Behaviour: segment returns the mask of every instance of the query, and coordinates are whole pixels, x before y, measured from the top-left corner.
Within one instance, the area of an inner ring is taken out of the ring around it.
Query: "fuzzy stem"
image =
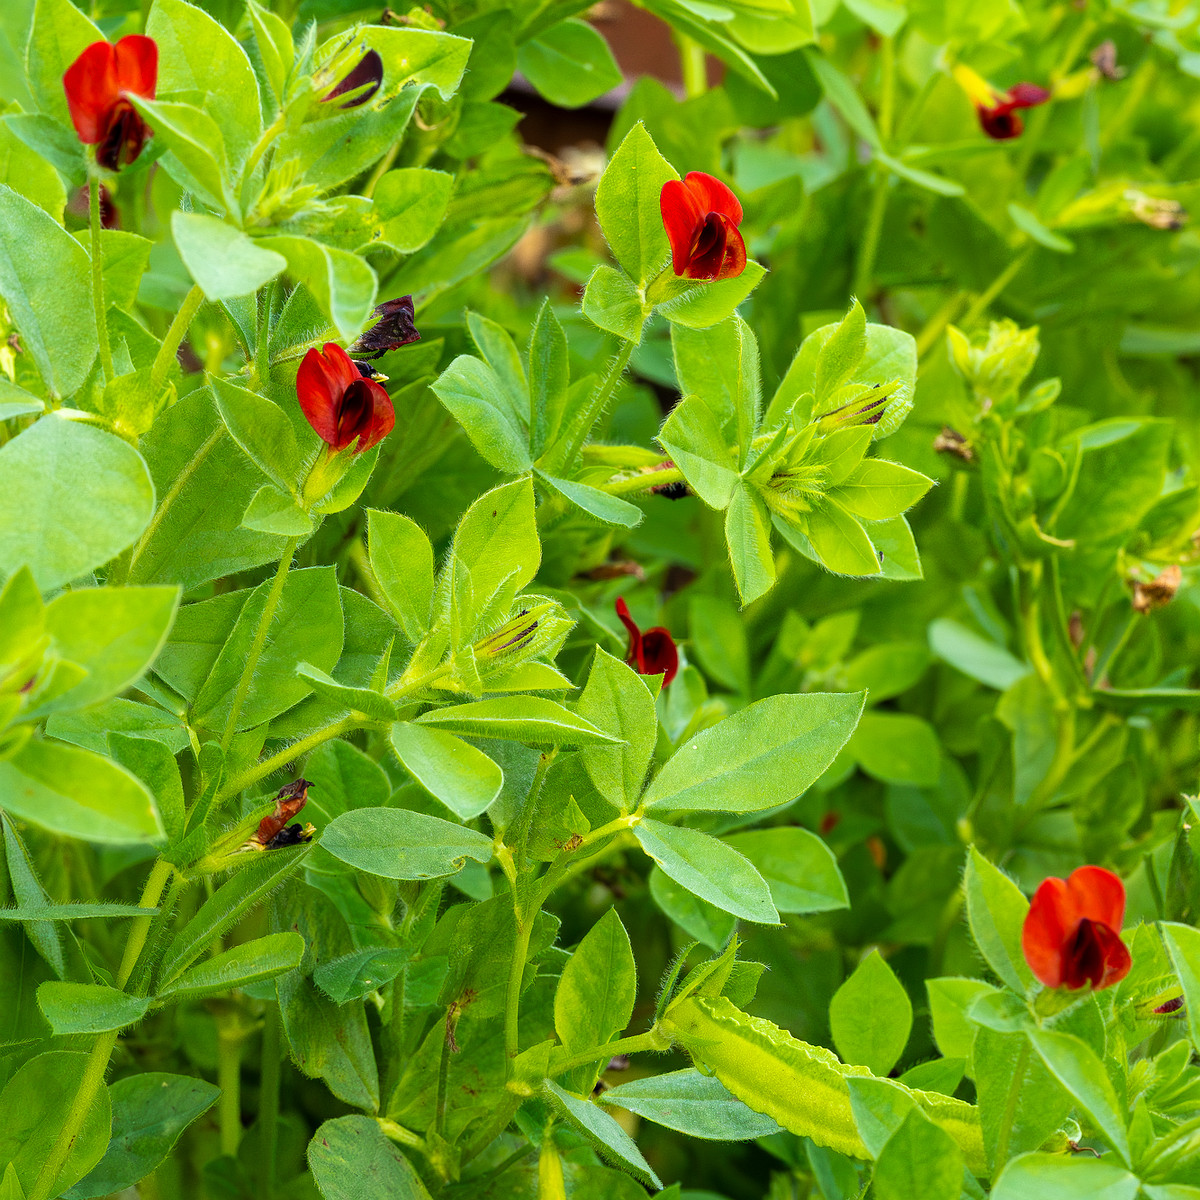
[[[258,1118],[260,1129],[260,1156],[262,1160],[262,1188],[263,1200],[272,1200],[276,1183],[276,1167],[281,1069],[281,1050],[279,1014],[274,1005],[268,1005],[261,1034],[261,1056]]]
[[[524,970],[534,923],[534,915],[526,913],[518,920],[516,941],[509,976],[506,998],[504,1029],[505,1055],[505,1078],[511,1078],[514,1061],[519,1052],[519,1009]]]
[[[278,606],[299,538],[294,536],[286,542],[273,582],[265,600],[262,612],[235,693],[221,742],[222,751],[228,751],[257,666],[266,642],[270,626]]]
[[[662,1051],[669,1047],[669,1039],[653,1029],[645,1033],[618,1039],[600,1046],[591,1047],[562,1058],[552,1057],[549,1071],[556,1076],[578,1067],[619,1055],[624,1055],[647,1051]]]
[[[241,1064],[241,1054],[244,1037],[239,1018],[234,1014],[227,1023],[218,1023],[218,1083],[220,1094],[218,1118],[221,1154],[236,1157],[242,1133],[240,1080]]]
[[[171,365],[175,360],[180,346],[200,305],[204,299],[204,294],[199,284],[195,284],[189,292],[174,319],[155,358],[151,371],[151,380],[152,390],[156,395],[163,386]]]
[[[603,484],[599,485],[599,489],[610,495],[617,496],[647,492],[653,488],[686,481],[681,470],[673,466],[660,470],[653,470],[615,478]]]
[[[100,180],[93,174],[89,180],[89,202],[93,295],[101,366],[105,384],[115,378],[115,371],[110,343],[108,338],[103,276],[103,255],[101,238]]]
[[[602,414],[640,339],[640,329],[638,339],[625,342],[585,408],[577,418],[570,433],[563,461],[564,470],[569,471],[594,425]]]

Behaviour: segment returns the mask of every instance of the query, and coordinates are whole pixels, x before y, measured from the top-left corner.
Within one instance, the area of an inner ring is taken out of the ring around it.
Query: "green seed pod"
[[[744,1014],[725,997],[690,996],[670,1007],[658,1027],[687,1051],[748,1106],[775,1119],[782,1127],[838,1152],[862,1159],[871,1157],[858,1132],[851,1107],[847,1077],[872,1075],[868,1068],[844,1065],[831,1051],[799,1041],[773,1023]],[[951,1135],[961,1148],[969,1170],[986,1174],[987,1169],[978,1110],[965,1102],[938,1094],[914,1090],[910,1093],[927,1116]]]

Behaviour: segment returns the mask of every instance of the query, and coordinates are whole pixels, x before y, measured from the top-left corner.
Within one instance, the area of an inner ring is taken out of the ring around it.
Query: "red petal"
[[[70,115],[79,138],[84,144],[95,144],[102,141],[107,131],[109,113],[120,97],[113,46],[106,41],[94,42],[84,50],[65,72],[63,79]]]
[[[1034,975],[1047,987],[1056,988],[1063,984],[1065,971],[1064,950],[1068,936],[1074,932],[1077,922],[1065,881],[1052,877],[1043,881],[1034,894],[1022,930],[1022,947],[1027,962]]]
[[[156,42],[151,38],[141,35],[129,35],[119,40],[114,48],[116,79],[120,90],[147,99],[154,99],[156,90],[158,55]]]
[[[1006,103],[990,108],[979,107],[977,110],[981,127],[986,134],[994,140],[1010,140],[1019,136],[1024,128],[1022,119],[1013,112],[1013,105]]]
[[[664,674],[663,687],[667,687],[675,677],[678,671],[679,661],[678,650],[669,631],[661,627],[655,627],[646,631],[642,636],[644,665],[641,674],[651,675]]]
[[[715,279],[722,279],[737,277],[744,271],[747,261],[747,254],[744,240],[736,225],[732,224],[729,218],[721,217],[726,222],[727,232],[727,241],[723,260]]]
[[[297,374],[297,397],[305,417],[321,439],[331,446],[336,444],[338,431],[337,426],[341,400],[347,385],[343,380],[335,359],[332,364],[326,356],[330,349],[341,349],[331,344],[326,344],[324,355],[315,348],[311,348],[304,357]]]
[[[1051,97],[1051,91],[1031,83],[1023,82],[1015,85],[1007,91],[1009,104],[1016,108],[1026,108],[1038,106],[1048,101]]]
[[[695,198],[702,214],[715,212],[730,218],[735,225],[739,225],[743,217],[743,209],[737,198],[728,186],[713,176],[700,172],[689,172],[684,179],[684,185]]]
[[[663,221],[672,249],[672,263],[675,274],[680,277],[685,274],[689,265],[696,235],[703,222],[705,214],[700,208],[695,197],[681,181],[671,180],[664,185],[660,194],[660,209]]]
[[[616,613],[630,635],[630,648],[625,661],[641,674],[643,666],[642,645],[642,634],[636,623],[632,618],[624,598],[620,596],[615,603]]]
[[[361,453],[373,447],[391,432],[395,423],[395,413],[392,401],[386,390],[375,381],[363,379],[363,383],[370,391],[373,407],[366,430],[360,437],[355,453]]]
[[[1118,933],[1106,925],[1096,925],[1096,934],[1103,950],[1104,960],[1104,972],[1099,982],[1094,982],[1094,986],[1100,989],[1110,987],[1121,981],[1129,972],[1132,962],[1130,953]]]
[[[1086,917],[1094,922],[1101,923],[1118,932],[1122,927],[1126,900],[1124,885],[1118,876],[1104,868],[1088,865],[1076,869],[1066,882],[1066,887],[1075,910],[1080,918]]]

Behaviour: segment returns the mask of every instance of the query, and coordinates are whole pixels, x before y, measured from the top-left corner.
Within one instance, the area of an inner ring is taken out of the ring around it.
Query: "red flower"
[[[396,420],[393,405],[388,394],[380,384],[363,377],[354,362],[341,347],[333,343],[326,343],[321,351],[311,348],[301,363],[297,377],[297,393],[300,406],[307,420],[320,437],[335,451],[342,451],[358,439],[353,453],[360,453],[378,444],[392,429]]]
[[[619,597],[615,606],[619,618],[630,634],[630,647],[625,661],[641,675],[663,674],[663,688],[668,687],[678,672],[679,661],[677,648],[669,631],[662,627],[655,627],[642,632],[632,618],[625,600]]]
[[[1022,943],[1026,960],[1035,976],[1048,987],[1078,989],[1089,983],[1098,990],[1118,983],[1130,971],[1131,957],[1120,936],[1125,906],[1125,889],[1120,879],[1110,871],[1096,866],[1084,866],[1074,871],[1068,880],[1053,877],[1045,879],[1034,894],[1023,928]]]
[[[742,207],[730,188],[712,176],[699,172],[689,172],[683,181],[671,180],[664,184],[660,196],[660,207],[664,226],[671,244],[673,270],[677,276],[695,279],[717,280],[739,276],[745,268],[747,259],[745,244],[738,228],[743,216]]]
[[[151,131],[128,99],[132,95],[152,100],[155,96],[158,59],[157,45],[152,38],[130,34],[113,45],[106,41],[95,42],[86,48],[64,74],[63,81],[71,118],[80,140],[87,145],[97,145],[96,159],[100,166],[113,170],[135,161]]]
[[[998,97],[995,103],[989,106],[980,104],[976,106],[981,127],[986,134],[995,140],[1008,140],[1018,137],[1024,129],[1023,119],[1014,110],[1038,106],[1050,99],[1051,92],[1032,83],[1020,83]]]

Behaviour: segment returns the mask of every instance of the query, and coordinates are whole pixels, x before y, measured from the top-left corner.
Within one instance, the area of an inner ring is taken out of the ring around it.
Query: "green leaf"
[[[618,1036],[627,1026],[632,1016],[636,995],[636,968],[629,937],[614,908],[610,908],[589,930],[563,968],[554,997],[554,1030],[566,1051],[578,1051],[605,1044]],[[597,1062],[593,1077],[605,1065]]]
[[[557,477],[538,471],[538,478],[583,511],[603,522],[631,529],[640,524],[643,518],[643,511],[637,506],[601,490],[582,483]]]
[[[748,260],[743,271],[737,276],[717,281],[700,283],[675,277],[660,285],[669,293],[668,298],[658,300],[652,288],[649,298],[656,301],[656,310],[674,325],[682,325],[692,329],[705,329],[729,318],[757,286],[766,273],[766,269],[754,260]]]
[[[829,493],[847,510],[858,517],[873,521],[889,519],[899,515],[919,500],[933,485],[933,481],[926,476],[899,464],[876,458],[865,459],[842,483]]]
[[[303,699],[311,690],[309,683],[296,673],[301,662],[325,672],[333,671],[342,651],[344,622],[334,567],[315,567],[292,571],[285,582],[274,616],[269,624],[266,642],[246,692],[237,728],[246,730],[273,718]],[[242,676],[249,647],[254,639],[272,581],[267,579],[249,594],[194,699],[192,723],[214,729],[223,728]],[[172,642],[159,659],[158,670],[170,684],[174,676],[170,670]],[[176,632],[187,629],[181,615]]]
[[[930,647],[938,657],[965,674],[995,689],[1005,691],[1032,669],[1003,647],[968,628],[948,618],[939,618],[930,623],[928,634]]]
[[[290,972],[276,979],[276,988],[285,1035],[296,1065],[309,1077],[322,1079],[332,1094],[344,1103],[373,1112],[379,1108],[378,1070],[362,1001],[338,1006],[318,992],[310,980],[297,972]],[[355,1187],[361,1186],[361,1180],[354,1178]]]
[[[324,1200],[429,1200],[429,1194],[411,1165],[395,1145],[384,1136],[377,1121],[369,1117],[352,1115],[324,1121],[308,1145],[308,1162]]]
[[[725,533],[735,581],[743,607],[752,603],[772,588],[776,578],[775,562],[770,543],[771,519],[765,503],[758,491],[743,481],[738,481],[726,513]]]
[[[467,859],[482,863],[489,862],[493,854],[492,840],[473,829],[421,813],[400,809],[361,808],[341,814],[324,831],[320,842],[324,850],[359,870],[391,879],[430,879],[456,874]]]
[[[38,826],[66,836],[89,841],[111,843],[138,843],[162,839],[163,829],[152,797],[140,780],[111,761],[89,751],[53,742],[32,739],[14,754],[0,762],[0,791],[6,811]]]
[[[10,1163],[25,1194],[32,1194],[35,1181],[56,1147],[89,1066],[89,1054],[52,1050],[29,1059],[12,1074],[0,1095],[0,1168]],[[96,1089],[57,1178],[52,1181],[49,1195],[59,1195],[84,1176],[101,1160],[110,1139],[112,1112],[108,1088]]]
[[[154,131],[154,137],[170,151],[160,160],[166,173],[184,189],[193,193],[206,205],[218,211],[237,215],[237,205],[233,198],[221,129],[208,113],[188,103],[149,100],[133,95],[130,100]]]
[[[670,413],[657,439],[682,472],[688,483],[704,503],[713,508],[724,509],[729,505],[739,481],[732,450],[722,433],[720,419],[701,397],[693,395],[685,397]]]
[[[620,739],[599,729],[590,722],[553,701],[538,696],[512,696],[494,698],[431,710],[416,719],[419,725],[472,736],[504,738],[536,744],[580,746],[599,743],[618,743]]]
[[[148,998],[135,996],[102,984],[89,984],[55,981],[46,981],[38,987],[38,1004],[50,1024],[55,1035],[94,1034],[123,1028],[142,1019],[150,1006]]]
[[[1114,1162],[1085,1157],[1042,1153],[1029,1153],[1013,1160],[1004,1168],[991,1193],[992,1200],[1133,1200],[1141,1194],[1139,1179]]]
[[[1021,932],[1029,906],[1028,902],[1013,882],[972,847],[969,852],[964,881],[968,921],[977,947],[1000,979],[1018,993],[1027,993],[1034,985],[1033,975],[1025,961],[1021,945]]]
[[[301,454],[292,422],[280,407],[265,397],[214,375],[211,382],[215,404],[229,433],[250,460],[287,492],[295,493],[302,464]]]
[[[171,746],[156,738],[142,735],[128,736],[110,729],[107,734],[107,751],[116,762],[141,780],[152,794],[169,842],[174,842],[183,836],[185,824],[185,796],[179,768],[175,755],[183,745]],[[186,732],[179,740],[186,746]]]
[[[373,194],[374,214],[382,223],[382,242],[403,254],[410,254],[422,248],[438,231],[444,219],[454,186],[454,176],[446,172],[422,168],[402,168],[389,171],[380,177]]]
[[[854,299],[845,318],[832,328],[817,353],[814,375],[814,391],[819,407],[841,386],[854,378],[856,369],[862,361],[866,348],[866,323],[864,310],[858,301]]]
[[[612,157],[597,187],[595,202],[597,218],[616,259],[638,286],[644,287],[665,265],[671,252],[661,215],[660,194],[664,183],[680,177],[658,151],[644,125],[639,121],[628,133]]]
[[[725,947],[736,927],[736,917],[696,896],[674,880],[656,865],[650,873],[649,882],[650,893],[658,907],[690,937],[716,951]]]
[[[864,714],[850,742],[848,750],[867,774],[886,782],[928,787],[935,787],[940,776],[942,756],[939,742],[934,727],[921,718],[905,713],[873,711]]]
[[[630,667],[597,647],[588,679],[578,703],[578,713],[599,729],[619,739],[622,744],[613,746],[585,746],[581,752],[581,757],[596,788],[609,802],[626,812],[634,807],[641,792],[655,744],[658,726],[654,700],[642,677]]]
[[[819,562],[828,570],[836,574],[867,577],[880,574],[881,568],[877,553],[861,523],[834,499],[828,496],[821,505],[803,518],[803,528]],[[776,526],[787,537],[790,527],[776,518]]]
[[[918,1195],[924,1200],[959,1200],[963,1186],[963,1155],[951,1136],[927,1117],[920,1109],[914,1108],[907,1114],[897,1130],[891,1135],[877,1159],[871,1189],[878,1200],[908,1200]]]
[[[155,908],[143,908],[137,905],[105,902],[70,902],[62,904],[34,907],[24,906],[9,908],[0,906],[0,921],[71,921],[89,918],[117,918],[129,916],[147,916],[156,914],[159,910]]]
[[[1016,203],[1008,203],[1007,211],[1015,226],[1035,242],[1055,252],[1064,254],[1073,253],[1076,245],[1067,238],[1047,228],[1031,210]]]
[[[1183,988],[1189,1031],[1193,1046],[1200,1045],[1200,931],[1192,927],[1174,922],[1160,922],[1158,928],[1180,983]]]
[[[167,1157],[185,1128],[210,1108],[220,1095],[220,1088],[202,1079],[159,1072],[143,1072],[122,1078],[109,1086],[112,1109],[112,1139],[100,1162],[66,1194],[67,1200],[91,1200],[123,1191],[150,1175]]]
[[[398,722],[391,727],[390,740],[399,760],[421,785],[461,819],[468,820],[483,813],[500,793],[504,780],[502,769],[478,748],[449,733],[408,722]]]
[[[912,1005],[905,990],[888,964],[876,950],[872,950],[834,994],[830,1004],[830,1027],[835,1046],[845,1062],[868,1067],[877,1076],[886,1077],[899,1060],[908,1041],[913,1019]]]
[[[559,108],[577,108],[589,103],[622,83],[622,74],[603,36],[592,26],[581,20],[571,18],[557,23],[535,37],[521,43],[518,50],[517,65],[520,71],[544,97]]]
[[[220,23],[202,9],[180,0],[154,0],[144,31],[157,42],[159,50],[158,89],[164,93],[197,92],[205,96],[204,107],[219,126],[232,159],[236,161],[248,153],[262,129],[259,91],[256,77],[245,51]]]
[[[753,332],[739,316],[734,317],[702,331],[693,330],[682,324],[672,325],[671,338],[676,375],[683,395],[694,394],[700,395],[722,426],[732,421],[737,431],[737,444],[741,451],[739,466],[744,468],[760,418],[761,384],[758,347]]]
[[[554,1109],[592,1143],[601,1155],[620,1164],[642,1182],[657,1189],[662,1187],[661,1181],[642,1155],[636,1145],[615,1119],[597,1105],[566,1091],[547,1078],[543,1085],[546,1096]]]
[[[295,281],[306,286],[347,343],[357,337],[369,320],[376,302],[377,279],[370,265],[355,253],[325,245],[307,237],[274,235],[259,239],[259,245],[280,254],[286,259],[288,272]]]
[[[647,1077],[606,1089],[599,1097],[601,1103],[622,1108],[643,1118],[692,1137],[722,1141],[741,1141],[765,1137],[780,1132],[780,1127],[771,1118],[756,1112],[730,1093],[718,1079],[692,1068]]]
[[[586,285],[582,302],[582,312],[597,327],[627,341],[639,342],[646,315],[636,284],[625,273],[603,263],[594,270]]]
[[[186,999],[193,1000],[242,988],[267,980],[299,967],[304,954],[305,944],[303,937],[293,931],[270,934],[236,946],[202,961],[176,977],[173,983],[158,993],[157,1001]]]
[[[838,111],[852,130],[877,153],[882,147],[881,139],[865,105],[851,82],[819,51],[805,48],[804,53],[828,100]]]
[[[202,288],[206,297],[214,301],[252,294],[287,268],[287,261],[280,254],[263,248],[231,224],[201,213],[175,211],[171,218],[172,233],[181,257],[191,276]]]
[[[566,411],[570,381],[570,364],[567,338],[547,298],[539,309],[530,338],[529,351],[529,379],[531,438],[531,455],[538,459],[545,449],[557,441]]]
[[[368,509],[367,515],[369,558],[371,569],[384,600],[409,641],[416,644],[430,627],[434,581],[433,550],[429,539],[416,523],[402,514]]]
[[[87,669],[87,674],[80,683],[38,707],[38,715],[88,707],[113,697],[135,682],[150,667],[168,636],[178,604],[179,590],[171,587],[100,587],[68,592],[55,598],[45,609],[46,630],[52,635],[58,654]]]
[[[96,356],[97,336],[91,288],[91,264],[84,248],[41,208],[6,185],[0,183],[0,293],[21,336],[22,347],[29,352],[51,395],[65,397],[74,394],[85,380]]]
[[[295,49],[290,27],[287,22],[254,0],[247,0],[246,10],[251,20],[259,60],[262,64],[265,77],[276,102],[281,104],[285,95],[287,77],[295,61]]]
[[[730,846],[702,832],[681,826],[673,826],[647,818],[633,827],[636,838],[644,850],[669,877],[694,894],[726,912],[760,924],[778,924],[778,915],[772,902],[767,884],[748,860]]]
[[[403,971],[410,957],[408,948],[372,948],[355,951],[317,966],[313,973],[313,981],[333,1000],[339,1004],[365,996],[390,982]]]
[[[146,526],[154,510],[154,488],[142,457],[122,439],[80,422],[49,415],[0,448],[0,492],[7,500],[0,510],[0,573],[8,574],[28,564],[41,590],[51,590],[78,578],[109,561],[133,542]]]
[[[312,534],[314,527],[314,520],[300,505],[294,496],[270,483],[258,490],[251,499],[242,518],[242,526],[247,529],[268,534],[290,537],[306,537]]]
[[[752,863],[767,882],[776,908],[782,913],[812,913],[829,911],[849,907],[849,896],[834,854],[819,836],[799,827],[787,826],[739,832],[723,839]]]
[[[649,810],[751,812],[782,805],[796,799],[824,773],[851,735],[861,715],[864,701],[863,693],[812,693],[801,695],[775,695],[756,702],[694,736],[677,750],[650,784],[642,804]]]
[[[532,464],[528,429],[512,410],[496,373],[488,364],[471,355],[461,355],[453,361],[432,386],[435,395],[460,424],[481,456],[499,471],[516,475],[528,470]]]
[[[238,923],[303,863],[311,849],[307,844],[294,847],[262,853],[247,852],[248,863],[212,893],[195,914],[176,934],[164,953],[158,976],[159,991],[171,988],[209,945]]]

